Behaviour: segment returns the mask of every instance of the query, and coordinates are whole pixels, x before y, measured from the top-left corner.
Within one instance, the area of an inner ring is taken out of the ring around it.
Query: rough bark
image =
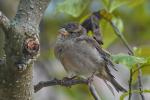
[[[0,61],[0,100],[32,100],[33,98],[33,91],[32,74],[33,68],[32,66],[34,61],[37,57],[39,54],[39,35],[38,37],[39,31],[38,29],[40,21],[46,8],[47,7],[50,0],[20,0],[17,13],[13,20],[9,21],[9,19],[1,13],[0,14],[0,25],[4,31],[5,35],[5,50],[6,58]]]

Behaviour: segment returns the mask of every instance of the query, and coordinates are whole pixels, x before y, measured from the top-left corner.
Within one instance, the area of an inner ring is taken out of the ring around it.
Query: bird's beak
[[[66,30],[67,29],[63,28],[59,30],[58,33],[63,35],[66,36],[69,34]]]

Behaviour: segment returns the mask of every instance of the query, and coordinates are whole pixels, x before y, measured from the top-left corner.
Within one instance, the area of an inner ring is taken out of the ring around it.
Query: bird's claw
[[[63,80],[65,81],[69,81],[74,79],[78,77],[77,76],[74,76],[70,77],[64,77]]]

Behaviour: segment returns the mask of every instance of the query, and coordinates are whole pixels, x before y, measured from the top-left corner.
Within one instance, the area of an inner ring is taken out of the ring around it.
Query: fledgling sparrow
[[[115,69],[112,62],[111,63],[110,55],[106,52],[99,46],[98,42],[91,37],[88,37],[86,33],[86,29],[81,26],[80,24],[76,23],[69,23],[65,25],[59,30],[59,33],[54,50],[55,55],[60,61],[64,67],[67,72],[77,75],[90,76],[93,74],[106,81],[106,80],[113,84],[113,85],[117,91],[126,91],[122,86],[118,84],[114,77],[111,73],[109,69],[110,65],[115,71]]]

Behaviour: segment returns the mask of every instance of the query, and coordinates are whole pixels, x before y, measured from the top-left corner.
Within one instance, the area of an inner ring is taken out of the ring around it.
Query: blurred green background
[[[55,77],[60,79],[67,75],[62,66],[55,58],[53,51],[53,48],[55,44],[57,33],[57,29],[65,23],[72,21],[81,22],[89,16],[93,12],[98,10],[105,9],[113,15],[113,19],[112,20],[118,28],[123,34],[135,52],[136,56],[146,59],[150,56],[150,0],[51,0],[51,1],[47,9],[39,27],[41,32],[40,33],[41,50],[41,54],[35,64],[34,71],[34,85],[40,81],[49,80],[55,78]],[[77,85],[69,88],[58,86],[51,87],[45,88],[41,90],[35,94],[35,100],[91,100],[93,99],[88,91],[87,86],[81,85]],[[103,47],[113,54],[128,53],[128,51],[121,41],[115,34],[110,24],[107,21],[103,20],[100,23],[100,27],[103,35],[104,43]],[[14,17],[20,0],[0,0],[0,10],[7,16],[11,19]],[[144,89],[150,89],[150,69],[149,67],[150,61],[147,61],[147,66],[142,68],[143,77],[142,81],[144,85]],[[2,30],[0,30],[0,57],[4,56],[3,46],[4,48],[4,36]],[[136,88],[138,83],[136,79],[137,74],[135,74],[133,84],[133,88]],[[132,100],[140,100],[139,95],[132,95]],[[103,95],[102,100],[108,100],[106,96],[112,95],[106,92],[106,93],[106,95]],[[146,100],[150,100],[150,94],[144,94]],[[117,98],[113,100],[119,100]]]

